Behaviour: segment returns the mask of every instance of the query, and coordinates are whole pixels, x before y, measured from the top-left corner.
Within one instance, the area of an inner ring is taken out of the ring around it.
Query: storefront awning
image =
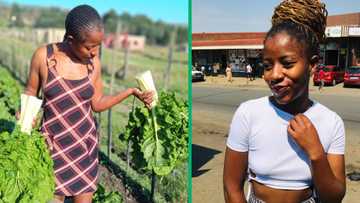
[[[224,46],[194,46],[193,45],[192,50],[218,50],[235,49],[263,49],[263,45],[228,45]]]

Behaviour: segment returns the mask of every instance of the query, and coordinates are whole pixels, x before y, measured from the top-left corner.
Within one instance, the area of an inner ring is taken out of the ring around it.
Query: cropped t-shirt
[[[310,161],[306,153],[302,150],[288,133],[287,129],[289,122],[294,116],[278,108],[271,103],[268,97],[263,97],[258,99],[250,100],[241,104],[234,114],[230,128],[229,136],[227,140],[227,145],[230,149],[241,152],[248,152],[248,169],[253,173],[249,173],[249,178],[273,188],[284,189],[299,190],[307,188],[312,185],[312,179],[310,165]],[[321,104],[314,101],[313,105],[303,114],[311,120],[316,129],[325,152],[329,154],[344,154],[345,146],[345,133],[343,121],[337,114]]]

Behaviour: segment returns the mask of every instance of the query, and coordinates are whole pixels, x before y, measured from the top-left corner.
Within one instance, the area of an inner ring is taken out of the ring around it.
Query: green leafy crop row
[[[18,84],[4,68],[0,67],[0,156],[0,203],[44,203],[53,198],[54,187],[55,187],[53,171],[53,162],[48,151],[44,138],[38,131],[33,130],[31,135],[20,132],[20,127],[15,125],[16,120],[14,116],[15,111],[19,108],[19,104],[21,88]]]
[[[0,67],[0,102],[4,103],[6,105],[7,109],[10,113],[14,114],[17,109],[19,108],[20,102],[20,97],[21,89],[19,84],[12,77],[6,69],[2,67]]]

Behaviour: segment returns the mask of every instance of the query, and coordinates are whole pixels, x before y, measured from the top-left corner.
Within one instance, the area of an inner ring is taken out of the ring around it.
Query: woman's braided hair
[[[92,7],[88,5],[79,5],[71,10],[66,16],[65,25],[66,32],[64,38],[65,39],[70,35],[74,37],[77,40],[81,41],[81,42],[85,40],[85,38],[84,33],[96,30],[100,30],[103,29],[103,24],[100,16],[96,10]]]
[[[311,56],[319,54],[319,44],[324,41],[325,37],[326,19],[328,14],[324,3],[321,3],[320,0],[283,0],[275,9],[274,13],[272,17],[272,26],[270,30],[267,34],[265,40],[275,35],[276,34],[284,31],[291,36],[296,38],[298,42],[304,45],[304,49],[306,56],[310,58]]]

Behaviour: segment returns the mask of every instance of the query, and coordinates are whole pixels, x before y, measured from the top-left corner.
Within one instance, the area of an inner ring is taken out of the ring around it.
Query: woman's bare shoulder
[[[37,48],[34,52],[33,57],[32,55],[31,69],[33,69],[35,71],[39,72],[41,78],[47,78],[47,45],[45,45]]]
[[[33,55],[32,60],[38,64],[44,65],[45,63],[46,65],[47,49],[46,45],[42,46],[41,46],[36,49]]]

